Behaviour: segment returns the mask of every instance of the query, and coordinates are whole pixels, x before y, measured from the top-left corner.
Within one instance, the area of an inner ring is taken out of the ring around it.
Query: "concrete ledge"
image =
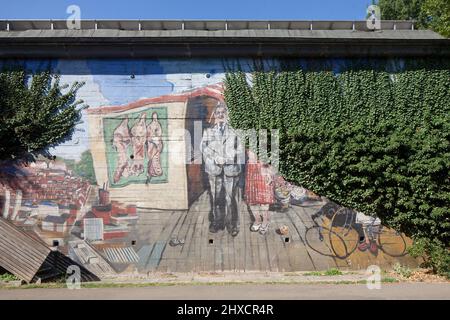
[[[146,30],[138,31],[101,29],[103,30],[46,30],[0,31],[0,58],[129,58],[194,57],[361,57],[403,57],[450,56],[450,41],[431,31],[425,30],[384,30],[371,32],[350,30],[219,30],[215,31],[197,30]]]
[[[450,47],[448,41],[410,41],[406,42],[396,41],[347,41],[343,40],[327,41],[300,41],[292,43],[285,41],[270,41],[259,42],[254,39],[245,42],[232,39],[220,42],[212,41],[169,42],[159,40],[158,42],[148,41],[137,42],[133,41],[114,41],[104,40],[92,42],[78,41],[60,41],[39,39],[41,41],[10,41],[0,38],[0,58],[147,58],[180,57],[188,58],[193,57],[312,57],[316,58],[335,57],[444,57],[450,56]]]
[[[127,30],[101,29],[95,30],[91,29],[83,30],[53,30],[31,29],[33,30],[11,31],[0,31],[0,38],[33,38],[40,39],[47,38],[51,39],[66,38],[74,38],[78,39],[87,38],[99,39],[106,38],[129,39],[127,40],[136,39],[146,40],[159,39],[178,39],[185,40],[197,38],[213,38],[217,40],[224,38],[267,39],[272,38],[285,40],[302,38],[307,39],[367,39],[420,40],[447,39],[438,34],[429,30],[387,30],[369,31],[347,30],[217,30],[213,31],[209,30],[143,30],[139,31]]]

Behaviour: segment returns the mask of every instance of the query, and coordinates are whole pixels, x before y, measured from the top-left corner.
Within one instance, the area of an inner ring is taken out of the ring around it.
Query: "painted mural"
[[[107,118],[103,119],[103,126],[107,157],[108,177],[111,187],[121,187],[133,183],[163,183],[167,182],[167,148],[164,149],[163,134],[167,134],[167,112],[166,108],[159,108],[157,109],[149,109],[139,113],[133,113],[123,117]]]
[[[99,276],[111,276],[126,272],[247,271],[254,270],[277,271],[321,270],[335,267],[346,269],[364,268],[372,264],[388,267],[398,261],[406,265],[416,265],[416,261],[405,254],[410,239],[383,226],[379,219],[337,205],[302,187],[289,183],[271,166],[260,161],[252,151],[246,150],[238,134],[228,123],[228,110],[223,95],[223,80],[226,72],[221,60],[72,60],[23,62],[30,68],[37,69],[50,65],[54,71],[61,73],[61,82],[86,81],[78,94],[89,106],[71,140],[52,149],[55,159],[39,158],[28,166],[2,164],[0,170],[0,214],[22,228],[36,234],[50,246],[55,247]]]

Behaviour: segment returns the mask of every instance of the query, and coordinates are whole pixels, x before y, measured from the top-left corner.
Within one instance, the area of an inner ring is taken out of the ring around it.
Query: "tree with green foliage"
[[[13,70],[0,72],[0,160],[12,160],[31,161],[37,154],[49,155],[48,148],[59,144],[70,138],[76,125],[81,117],[81,111],[85,106],[80,107],[82,100],[76,100],[76,93],[83,83],[76,82],[71,85],[60,85],[60,77],[47,71],[32,74],[22,70]]]
[[[442,263],[442,259],[448,262],[450,238],[450,68],[418,67],[394,73],[387,72],[382,68],[370,70],[366,65],[365,69],[350,68],[337,75],[330,71],[299,70],[279,71],[254,71],[251,77],[251,81],[247,81],[248,75],[242,72],[231,72],[226,75],[225,96],[229,109],[231,126],[241,129],[257,128],[280,129],[280,171],[285,178],[332,200],[341,205],[381,218],[384,223],[413,237],[420,246],[413,252],[417,255],[423,253],[437,272],[450,275],[450,265]]]
[[[382,20],[418,20],[421,15],[423,3],[427,0],[379,0],[377,4],[380,7]]]
[[[450,1],[446,0],[425,0],[424,4],[422,7],[421,19],[424,25],[441,34],[446,37],[450,37]]]
[[[446,0],[379,0],[377,4],[380,7],[382,20],[416,20],[418,28],[429,28],[447,37],[450,37],[450,1]]]
[[[81,156],[80,160],[76,162],[73,160],[65,160],[65,161],[69,168],[73,170],[76,174],[88,180],[89,180],[90,183],[95,184],[97,183],[96,178],[93,162],[92,154],[90,150],[85,150],[81,155]]]

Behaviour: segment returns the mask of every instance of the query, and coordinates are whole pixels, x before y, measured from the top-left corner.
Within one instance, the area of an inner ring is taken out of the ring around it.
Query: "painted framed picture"
[[[168,131],[167,107],[155,107],[153,108],[148,108],[142,111],[118,115],[114,117],[103,118],[103,124],[104,136],[106,147],[106,154],[108,174],[110,185],[113,188],[123,187],[130,184],[147,184],[168,183],[168,145],[166,139]]]

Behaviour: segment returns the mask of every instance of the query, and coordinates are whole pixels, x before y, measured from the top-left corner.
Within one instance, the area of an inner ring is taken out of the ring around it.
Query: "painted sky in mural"
[[[91,60],[87,61],[83,60],[60,60],[52,63],[53,69],[61,74],[61,83],[71,83],[75,81],[82,81],[86,84],[78,91],[78,98],[83,100],[90,107],[96,107],[112,105],[122,105],[136,100],[160,96],[173,93],[178,93],[223,81],[225,70],[221,60],[211,60],[211,64],[204,60],[180,60],[175,63],[169,60],[133,60],[125,61]],[[67,158],[78,160],[82,152],[89,148],[89,142],[87,138],[87,122],[84,115],[81,124],[77,126],[77,130],[70,141],[56,147],[50,151]],[[34,70],[43,68],[46,64],[30,64],[26,66]]]

